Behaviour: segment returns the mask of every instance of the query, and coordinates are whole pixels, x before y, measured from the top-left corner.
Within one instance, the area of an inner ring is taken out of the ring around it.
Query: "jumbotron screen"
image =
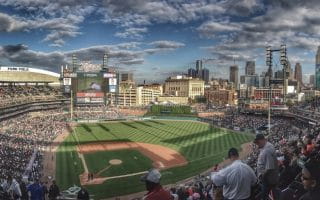
[[[101,85],[102,87],[102,82],[103,80],[101,74],[97,73],[78,73],[77,80],[77,85],[78,91],[76,92],[101,92],[102,90]]]
[[[98,103],[103,102],[103,92],[102,88],[103,78],[101,73],[78,73],[77,76],[77,102],[80,103]]]

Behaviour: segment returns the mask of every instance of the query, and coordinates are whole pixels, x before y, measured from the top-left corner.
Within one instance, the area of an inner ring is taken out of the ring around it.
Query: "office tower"
[[[319,46],[317,51],[316,58],[315,74],[315,88],[318,90],[320,90],[320,46]]]
[[[200,73],[198,72],[202,71],[202,60],[196,60],[196,69],[198,73],[199,75]]]
[[[238,86],[238,66],[236,65],[232,65],[234,66],[230,66],[230,77],[229,75],[230,79],[229,77],[230,82],[233,82],[234,84],[234,86],[237,90]]]
[[[133,82],[133,74],[131,73],[122,73],[121,76],[121,81],[128,81]]]
[[[295,68],[294,75],[294,79],[297,80],[301,85],[302,83],[302,68],[300,63],[296,63]]]
[[[315,75],[310,75],[309,78],[309,84],[313,86],[314,86],[315,82]]]
[[[246,64],[245,71],[245,75],[254,75],[255,73],[255,61],[247,61]]]
[[[188,76],[194,78],[198,77],[197,76],[197,71],[195,69],[191,68],[189,68],[188,71]]]
[[[205,83],[208,83],[209,81],[209,70],[205,68],[203,68],[201,75],[201,79],[205,81]]]
[[[283,79],[283,70],[279,70],[274,73],[274,77],[277,79]]]
[[[108,67],[108,57],[106,53],[105,53],[103,57],[103,62],[102,67],[105,71]]]

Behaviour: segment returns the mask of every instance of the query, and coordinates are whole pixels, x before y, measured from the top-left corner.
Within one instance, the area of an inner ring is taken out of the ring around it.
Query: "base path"
[[[56,152],[61,142],[63,142],[68,135],[69,135],[69,131],[68,130],[64,130],[62,134],[58,135],[51,145],[47,146],[44,150],[43,163],[43,174],[42,181],[46,182],[50,180],[49,177],[51,177],[51,179],[55,179],[56,158]]]
[[[162,169],[172,168],[173,167],[187,165],[188,161],[178,152],[174,150],[164,146],[146,143],[132,142],[105,142],[101,143],[97,143],[83,144],[77,146],[78,152],[81,154],[85,154],[94,152],[105,151],[110,151],[128,149],[132,149],[137,150],[144,155],[148,157],[153,161],[153,165],[155,168]],[[96,184],[100,184],[109,179],[119,178],[124,177],[122,176],[116,177],[96,177],[91,181],[84,181],[87,174],[83,174],[79,176],[81,177],[81,185]],[[136,174],[129,174],[124,176],[134,176]]]

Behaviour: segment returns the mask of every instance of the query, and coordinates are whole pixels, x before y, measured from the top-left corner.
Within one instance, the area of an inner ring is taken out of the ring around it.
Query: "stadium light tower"
[[[266,64],[268,67],[268,71],[267,75],[269,79],[269,87],[270,91],[269,96],[269,103],[268,116],[269,132],[270,134],[271,116],[271,108],[272,88],[272,84],[277,84],[281,83],[281,81],[273,79],[272,78],[273,74],[272,73],[272,66],[273,58],[272,53],[275,52],[280,52],[280,62],[283,67],[283,101],[285,104],[285,97],[287,89],[288,81],[288,66],[287,49],[285,44],[280,45],[280,49],[272,49],[271,46],[267,46],[266,49]]]
[[[267,72],[269,79],[269,96],[268,101],[269,99],[268,106],[268,132],[270,135],[271,131],[271,102],[272,88],[270,82],[270,80],[272,76],[272,53],[271,46],[267,46],[266,49],[266,64],[268,67],[268,72]]]
[[[282,44],[280,50],[280,60],[281,64],[283,67],[283,101],[285,104],[285,96],[287,92],[288,81],[287,77],[288,79],[288,62],[287,53],[287,49],[285,44]]]

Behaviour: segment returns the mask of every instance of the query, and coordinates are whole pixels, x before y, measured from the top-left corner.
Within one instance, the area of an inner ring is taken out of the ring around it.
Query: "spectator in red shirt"
[[[156,169],[151,169],[147,174],[141,177],[141,180],[145,182],[148,193],[145,195],[143,199],[146,200],[171,200],[172,196],[171,198],[170,192],[165,190],[160,184],[160,180],[161,176],[160,172]]]

